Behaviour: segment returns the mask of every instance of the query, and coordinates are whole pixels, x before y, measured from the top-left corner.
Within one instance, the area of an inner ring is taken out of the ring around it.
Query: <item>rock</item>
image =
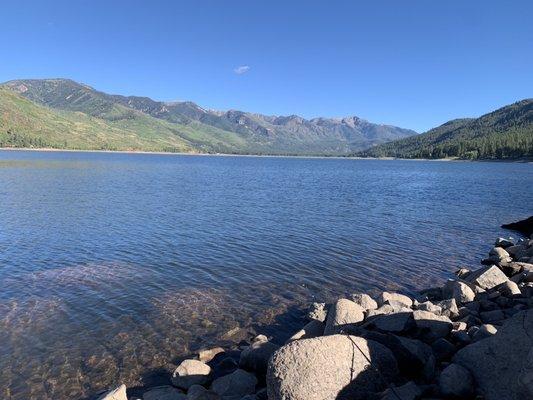
[[[307,318],[310,320],[316,320],[321,322],[325,322],[327,315],[327,307],[325,303],[319,303],[315,302],[313,303],[312,303],[309,309],[307,314]]]
[[[465,268],[461,268],[455,272],[455,275],[459,278],[463,278],[467,276],[471,271],[469,269]]]
[[[208,390],[202,386],[198,385],[194,385],[189,388],[189,389],[187,393],[187,400],[221,400],[220,396],[212,391]]]
[[[454,355],[456,351],[456,347],[451,343],[447,340],[443,338],[440,338],[431,344],[431,347],[436,358],[439,361],[449,360]]]
[[[127,398],[126,391],[126,387],[123,383],[116,388],[109,391],[101,395],[97,400],[128,400]]]
[[[301,329],[301,330],[297,332],[287,340],[287,343],[296,340],[312,338],[324,335],[324,331],[325,327],[324,323],[316,320],[312,320]]]
[[[521,292],[518,286],[515,282],[511,281],[507,281],[498,286],[497,289],[498,291],[505,296],[510,297],[517,295],[520,296]]]
[[[505,238],[499,237],[495,242],[494,246],[497,247],[506,248],[512,246],[514,246],[514,243],[511,238]]]
[[[467,325],[465,322],[459,321],[455,321],[457,322],[453,322],[453,330],[460,331],[466,330],[467,329]]]
[[[451,320],[445,316],[438,316],[430,312],[419,310],[415,310],[413,314],[414,321],[416,326],[419,330],[419,334],[423,339],[431,342],[439,338],[448,336],[453,326]]]
[[[505,317],[504,312],[499,309],[495,309],[497,310],[482,312],[480,314],[481,320],[485,323],[493,323],[501,321],[506,318]]]
[[[269,359],[274,352],[279,349],[279,346],[262,338],[255,341],[248,347],[241,352],[239,363],[239,367],[248,370],[255,371],[260,374],[266,374]],[[321,322],[316,321],[317,323]]]
[[[367,318],[377,315],[400,313],[401,312],[412,312],[411,308],[405,307],[402,303],[396,302],[389,303],[388,301],[378,308],[374,310],[368,310],[366,314]]]
[[[442,309],[440,306],[436,305],[430,301],[426,301],[421,303],[416,306],[417,309],[420,310],[431,312],[437,315],[441,315]]]
[[[215,347],[215,348],[208,349],[204,349],[199,351],[198,356],[199,361],[206,363],[210,362],[213,358],[219,354],[226,352],[223,348],[219,347]]]
[[[209,375],[211,372],[211,368],[206,364],[200,361],[188,359],[183,361],[176,369],[173,374],[171,380],[173,385],[186,390],[191,386],[196,384],[199,385],[203,385],[209,382]]]
[[[372,310],[378,308],[377,302],[370,297],[369,295],[362,293],[355,293],[357,294],[352,294],[351,299],[352,301],[362,307],[365,311]]]
[[[520,400],[532,398],[533,364],[533,310],[527,310],[519,313],[508,319],[495,335],[465,347],[454,356],[454,363],[460,364],[471,372],[481,393],[486,400]]]
[[[483,324],[477,329],[473,331],[471,336],[474,341],[478,341],[492,336],[496,334],[497,333],[497,329],[494,325],[488,324]]]
[[[441,307],[441,315],[445,316],[449,318],[455,318],[459,316],[459,311],[457,306],[456,301],[454,298],[450,298],[452,299],[443,300],[437,303],[436,305],[440,307]]]
[[[389,300],[396,301],[403,304],[408,308],[412,307],[413,303],[413,302],[410,297],[397,293],[386,292],[382,292],[376,299],[379,306],[382,306],[385,302]]]
[[[143,394],[143,400],[186,400],[187,396],[178,389],[174,387],[167,385],[163,385],[165,386],[160,386],[151,388]]]
[[[425,299],[426,300],[431,300],[433,301],[442,300],[442,288],[440,287],[434,287],[430,288],[424,289],[419,292]]]
[[[452,339],[460,345],[465,345],[470,344],[472,340],[470,336],[467,332],[463,330],[458,330],[460,331],[452,331],[451,336]]]
[[[409,312],[400,312],[392,314],[385,314],[376,316],[368,320],[368,323],[364,326],[373,327],[383,332],[389,332],[396,333],[405,332],[409,330],[414,326],[413,321],[413,313],[410,309]]]
[[[216,379],[222,376],[228,375],[238,369],[239,365],[235,358],[229,356],[225,357],[213,366],[212,371],[212,379]],[[240,360],[240,352],[238,356]]]
[[[411,381],[399,387],[390,388],[384,391],[381,400],[399,400],[397,399],[406,400],[415,400],[419,398],[422,394],[422,392],[418,386],[413,382]]]
[[[364,320],[364,309],[350,300],[346,299],[341,299],[332,305],[328,313],[324,334],[325,335],[330,335],[342,332],[346,332],[351,329],[355,328],[356,324]]]
[[[486,290],[491,289],[503,283],[508,280],[507,276],[496,266],[492,265],[492,266],[485,267],[473,272],[465,278],[466,281],[474,284]]]
[[[442,394],[446,397],[467,398],[473,394],[474,390],[474,381],[470,372],[465,368],[458,364],[452,363],[445,368],[442,372],[439,379],[439,388]]]
[[[529,217],[529,218],[515,222],[507,224],[504,224],[501,226],[502,228],[516,231],[523,233],[524,235],[529,237],[533,232],[533,216]]]
[[[473,290],[469,286],[463,282],[458,281],[454,280],[449,280],[443,288],[443,297],[446,299],[454,299],[459,304],[461,304],[473,301],[475,298],[475,294]]]
[[[512,260],[509,253],[504,249],[500,247],[494,247],[489,253],[489,259],[497,263],[500,262],[511,262]]]
[[[216,379],[212,384],[212,391],[223,397],[229,397],[233,396],[238,398],[255,392],[255,387],[257,383],[257,379],[254,374],[252,374],[241,369],[238,369],[230,374]],[[296,343],[301,341],[297,341]]]
[[[389,349],[379,343],[359,337],[343,335],[333,335],[316,338],[294,341],[284,346],[274,354],[270,361],[267,377],[268,400],[341,400],[345,399],[356,400],[367,398],[369,394],[383,390],[386,384],[396,377],[398,371],[395,358]],[[371,366],[368,360],[372,362]]]

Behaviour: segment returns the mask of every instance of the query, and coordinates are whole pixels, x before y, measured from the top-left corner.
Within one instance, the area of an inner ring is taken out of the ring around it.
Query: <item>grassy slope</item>
[[[476,119],[460,119],[450,121],[423,134],[391,142],[374,147],[357,155],[375,157],[424,158],[437,158],[456,157],[468,159],[505,159],[533,157],[533,99],[527,99],[502,108]]]
[[[0,88],[0,145],[6,147],[49,147],[54,148],[165,151],[195,152],[230,151],[243,145],[242,139],[232,133],[197,124],[184,125],[172,124],[117,105],[106,111],[105,119],[91,116],[81,112],[52,109],[35,103],[9,90]]]

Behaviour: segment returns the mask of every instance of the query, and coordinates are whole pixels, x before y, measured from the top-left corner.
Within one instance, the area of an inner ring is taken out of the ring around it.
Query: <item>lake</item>
[[[302,307],[314,300],[329,300],[350,292],[389,289],[409,293],[447,279],[458,266],[477,267],[497,236],[519,236],[498,228],[503,223],[530,216],[533,206],[533,166],[527,163],[404,161],[303,158],[207,156],[66,152],[0,151],[0,386],[2,399],[86,399],[97,391],[121,381],[132,387],[156,383],[183,357],[205,346],[235,344],[256,332],[269,334],[281,341],[301,324]]]

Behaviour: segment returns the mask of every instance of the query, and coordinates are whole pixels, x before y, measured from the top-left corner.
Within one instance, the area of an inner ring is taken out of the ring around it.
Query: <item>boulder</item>
[[[248,347],[243,350],[240,356],[239,367],[248,370],[255,371],[260,374],[266,374],[269,359],[274,352],[279,349],[279,346],[267,340],[256,340]],[[315,321],[319,324],[321,322]]]
[[[123,383],[116,388],[109,391],[101,395],[97,400],[128,400],[127,398],[126,391],[126,387]]]
[[[440,315],[442,311],[442,309],[440,306],[436,305],[430,301],[426,301],[421,303],[420,303],[415,307],[419,310],[421,310],[431,312],[435,314]]]
[[[439,378],[439,387],[440,391],[445,397],[464,398],[470,397],[474,391],[474,381],[470,372],[465,368],[460,365],[451,362],[442,372]]]
[[[178,389],[172,386],[165,385],[163,386],[159,386],[151,388],[143,394],[143,400],[186,400],[187,396]]]
[[[173,373],[171,380],[173,385],[186,390],[191,386],[196,384],[199,385],[203,385],[209,382],[209,376],[211,372],[211,368],[206,364],[197,360],[188,359],[183,361],[176,369]]]
[[[215,347],[215,348],[208,349],[204,349],[199,351],[198,356],[199,361],[206,363],[210,362],[216,356],[225,352],[224,348],[219,347]]]
[[[496,263],[503,262],[508,262],[512,261],[512,259],[507,251],[501,247],[494,247],[489,253],[489,260],[490,260]]]
[[[327,311],[328,313],[327,307],[325,303],[321,303],[315,302],[311,304],[307,314],[307,318],[310,320],[316,320],[321,322],[325,322],[327,315]]]
[[[389,300],[396,301],[403,304],[408,308],[412,307],[413,303],[412,299],[408,296],[397,293],[391,292],[381,292],[377,298],[377,305],[382,306],[385,302]]]
[[[413,382],[411,381],[399,387],[390,388],[383,392],[381,400],[399,400],[397,399],[406,400],[415,400],[419,398],[422,394],[421,389]]]
[[[324,334],[325,335],[330,335],[342,332],[346,332],[351,329],[355,328],[356,324],[364,320],[364,309],[352,301],[347,299],[340,299],[332,305],[328,313]]]
[[[396,302],[392,302],[392,305],[388,301],[378,308],[373,310],[368,310],[366,313],[367,318],[377,315],[390,314],[398,313],[403,312],[412,312],[411,308],[407,307],[401,303]]]
[[[465,278],[466,281],[476,285],[486,290],[491,289],[503,283],[508,280],[507,276],[496,266],[492,265],[480,269],[473,272]]]
[[[405,332],[409,330],[414,326],[413,321],[413,313],[410,309],[409,312],[401,312],[390,314],[386,314],[378,315],[374,317],[368,319],[368,323],[365,324],[366,327],[372,327],[379,330],[383,332],[387,332],[396,333]]]
[[[312,338],[324,335],[324,331],[325,327],[324,323],[316,320],[311,321],[287,340],[287,343],[296,340]]]
[[[398,371],[395,359],[391,351],[379,343],[359,337],[344,335],[333,335],[316,338],[294,341],[284,346],[274,354],[270,361],[267,377],[268,400],[358,400],[367,398],[369,394],[383,390],[387,383],[396,377]]]
[[[512,246],[514,246],[514,242],[513,242],[512,238],[504,238],[500,237],[496,239],[494,246],[497,247],[506,248]]]
[[[223,397],[234,397],[239,398],[255,392],[255,388],[257,383],[257,379],[254,374],[245,371],[241,369],[238,369],[230,374],[216,379],[212,384],[212,391]]]
[[[532,386],[533,378],[533,310],[527,310],[519,313],[508,319],[495,335],[465,347],[456,354],[453,361],[468,369],[473,376],[479,390],[486,400],[520,400],[533,398]]]
[[[448,280],[443,289],[443,297],[446,299],[454,299],[459,304],[461,304],[473,301],[475,297],[475,293],[466,283],[455,280]]]
[[[529,217],[529,218],[507,224],[503,224],[501,227],[505,229],[514,230],[522,233],[526,236],[530,236],[533,232],[533,216]]]
[[[517,295],[520,296],[521,292],[518,286],[515,282],[511,281],[507,281],[498,286],[497,289],[501,294],[505,296],[510,297]]]
[[[455,298],[453,298],[449,299],[443,300],[435,304],[440,307],[441,307],[441,315],[445,316],[449,318],[455,318],[459,316],[459,311]]]
[[[211,391],[200,385],[192,385],[187,392],[187,400],[221,400],[220,396],[212,391]]]
[[[419,330],[419,335],[423,340],[431,342],[439,338],[448,336],[453,326],[451,320],[445,316],[439,316],[429,312],[420,310],[413,311],[413,318],[416,326]]]
[[[372,310],[378,308],[377,302],[368,295],[363,293],[355,293],[357,294],[352,294],[351,299],[352,301],[362,307],[365,311],[370,310]]]

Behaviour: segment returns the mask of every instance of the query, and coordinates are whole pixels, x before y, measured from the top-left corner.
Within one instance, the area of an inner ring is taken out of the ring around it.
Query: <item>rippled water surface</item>
[[[254,331],[270,333],[295,329],[299,307],[313,299],[330,299],[346,292],[389,288],[409,292],[444,279],[459,265],[477,265],[497,235],[510,234],[501,230],[499,224],[527,216],[532,211],[533,167],[529,164],[196,156],[49,152],[0,152],[0,398],[4,399],[84,399],[120,380],[133,387],[149,384],[174,366],[179,358],[205,345],[236,343]]]

